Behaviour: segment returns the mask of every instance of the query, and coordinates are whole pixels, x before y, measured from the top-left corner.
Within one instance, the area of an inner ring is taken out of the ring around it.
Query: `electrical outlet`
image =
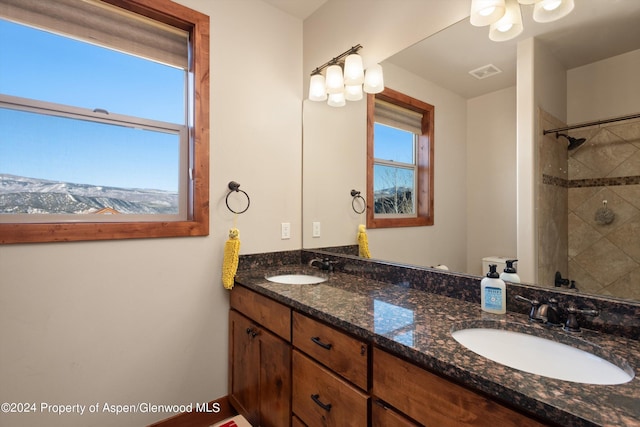
[[[290,239],[291,235],[290,234],[291,229],[290,228],[290,223],[288,222],[285,222],[281,223],[281,239],[285,240],[286,239]]]
[[[312,227],[312,237],[317,238],[321,236],[321,226],[320,222],[313,222]]]

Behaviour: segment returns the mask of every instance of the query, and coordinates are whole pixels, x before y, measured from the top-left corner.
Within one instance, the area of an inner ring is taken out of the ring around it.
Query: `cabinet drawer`
[[[291,342],[291,309],[286,306],[241,286],[236,286],[231,290],[230,303],[231,308],[241,312],[254,321],[268,329],[287,341]]]
[[[346,426],[355,427],[360,426],[367,427],[368,396],[328,370],[296,350],[293,350],[293,411],[308,427],[342,427]]]
[[[367,374],[369,347],[367,343],[351,337],[331,327],[321,323],[294,311],[293,316],[293,345],[298,348],[332,370],[355,384],[364,390],[368,388]]]
[[[374,347],[373,354],[373,379],[372,394],[381,399],[422,424],[442,426],[483,426],[542,427],[540,423],[474,392],[429,372],[421,368]]]
[[[418,425],[410,421],[390,408],[386,407],[379,403],[374,401],[372,404],[372,427],[419,427]]]

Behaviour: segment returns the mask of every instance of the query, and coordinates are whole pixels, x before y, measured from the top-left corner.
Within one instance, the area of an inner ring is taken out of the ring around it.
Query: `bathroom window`
[[[367,213],[367,228],[377,228],[433,225],[433,136],[434,110],[433,106],[390,89],[385,89],[382,93],[368,96],[367,125],[367,194],[369,202]]]
[[[0,243],[61,241],[208,235],[208,114],[208,43],[209,17],[167,0],[144,2],[125,0],[54,0],[46,2],[27,0],[2,0],[0,10]]]

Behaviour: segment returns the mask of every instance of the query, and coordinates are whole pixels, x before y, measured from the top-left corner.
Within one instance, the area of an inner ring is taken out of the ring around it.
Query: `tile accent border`
[[[640,184],[640,176],[610,177],[569,180],[562,178],[553,176],[546,174],[542,174],[542,180],[543,184],[559,186],[559,187],[570,188],[596,187],[607,186],[633,185]]]

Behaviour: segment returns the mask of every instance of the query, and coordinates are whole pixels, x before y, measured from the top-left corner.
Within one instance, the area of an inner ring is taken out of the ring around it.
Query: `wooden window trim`
[[[193,149],[193,191],[189,219],[184,221],[113,223],[106,222],[94,223],[89,222],[75,223],[58,222],[33,224],[21,223],[0,224],[0,244],[44,242],[101,240],[190,236],[205,236],[209,234],[209,69],[209,17],[203,14],[168,0],[102,0],[108,3],[149,17],[185,30],[190,32],[193,62],[190,73],[194,75],[194,125],[192,129]]]
[[[434,124],[435,107],[426,103],[391,89],[387,88],[382,92],[375,95],[371,94],[367,95],[367,198],[368,202],[367,211],[367,228],[383,228],[421,226],[429,226],[434,224]],[[375,218],[374,213],[374,191],[373,187],[374,153],[374,115],[376,98],[422,113],[422,133],[418,138],[417,158],[418,164],[418,173],[416,194],[417,216],[410,218]]]

